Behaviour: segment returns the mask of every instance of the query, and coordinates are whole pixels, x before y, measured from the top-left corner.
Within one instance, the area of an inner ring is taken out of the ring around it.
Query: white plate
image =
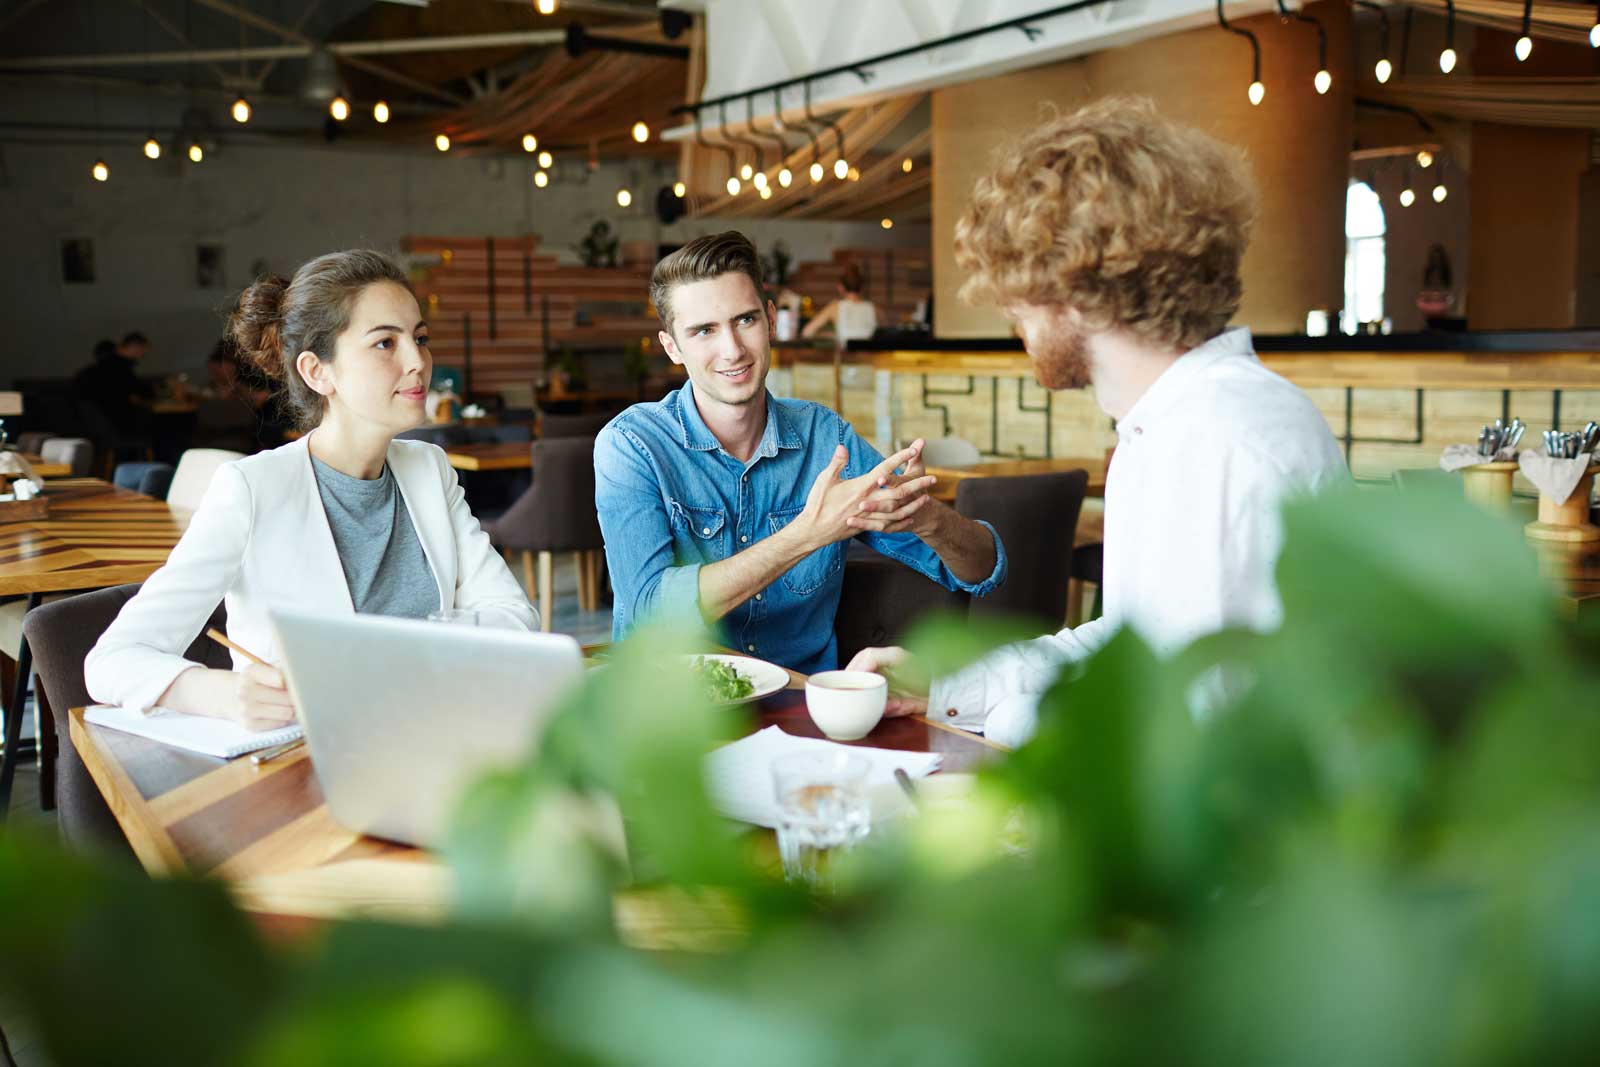
[[[702,658],[721,662],[733,668],[753,683],[756,688],[750,695],[740,700],[723,702],[729,704],[747,703],[763,698],[786,688],[791,680],[789,674],[785,669],[769,662],[747,656],[719,654],[705,654],[688,657],[689,664]]]

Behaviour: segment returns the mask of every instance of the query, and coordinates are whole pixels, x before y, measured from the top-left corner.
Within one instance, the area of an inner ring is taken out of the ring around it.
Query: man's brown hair
[[[729,230],[721,233],[699,237],[660,260],[653,269],[650,285],[650,299],[664,328],[669,334],[673,332],[674,318],[671,302],[672,291],[678,286],[712,279],[728,273],[742,273],[750,279],[764,308],[765,304],[761,261],[754,246],[746,236],[737,231]]]

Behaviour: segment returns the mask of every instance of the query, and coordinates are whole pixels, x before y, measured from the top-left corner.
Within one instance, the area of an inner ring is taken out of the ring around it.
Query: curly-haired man
[[[934,680],[927,701],[911,695],[894,701],[892,712],[919,712],[1017,745],[1033,733],[1037,698],[1064,663],[1091,655],[1118,627],[1130,624],[1164,653],[1226,626],[1272,627],[1282,613],[1272,574],[1280,543],[1279,505],[1283,498],[1347,479],[1347,470],[1323,417],[1300,390],[1261,365],[1247,328],[1228,329],[1243,294],[1239,268],[1256,208],[1254,190],[1243,155],[1201,132],[1163,120],[1146,101],[1110,98],[1044,124],[1003,153],[956,228],[957,261],[968,272],[963,297],[1000,306],[1015,325],[1042,385],[1055,390],[1093,386],[1100,406],[1116,421],[1118,443],[1105,483],[1104,616],[1079,627],[1004,649],[956,675]],[[851,663],[853,669],[881,670],[902,663],[903,649],[866,649]]]

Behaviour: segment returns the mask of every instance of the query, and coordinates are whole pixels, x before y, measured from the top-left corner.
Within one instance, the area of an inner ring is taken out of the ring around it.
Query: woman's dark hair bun
[[[241,357],[275,381],[283,381],[287,374],[282,339],[285,295],[291,280],[281,275],[271,275],[258,280],[241,293],[229,320],[229,332]]]

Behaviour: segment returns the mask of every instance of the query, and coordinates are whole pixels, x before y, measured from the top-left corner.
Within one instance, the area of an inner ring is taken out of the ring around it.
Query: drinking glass
[[[778,758],[772,766],[779,817],[777,829],[779,850],[786,878],[819,886],[827,884],[825,861],[820,857],[830,850],[845,850],[866,836],[870,828],[870,808],[866,785],[870,764],[863,758],[847,751],[820,753],[799,753]]]
[[[429,613],[427,620],[431,622],[440,622],[457,625],[476,626],[480,625],[478,612],[473,609],[466,609],[452,608],[439,610]]]

